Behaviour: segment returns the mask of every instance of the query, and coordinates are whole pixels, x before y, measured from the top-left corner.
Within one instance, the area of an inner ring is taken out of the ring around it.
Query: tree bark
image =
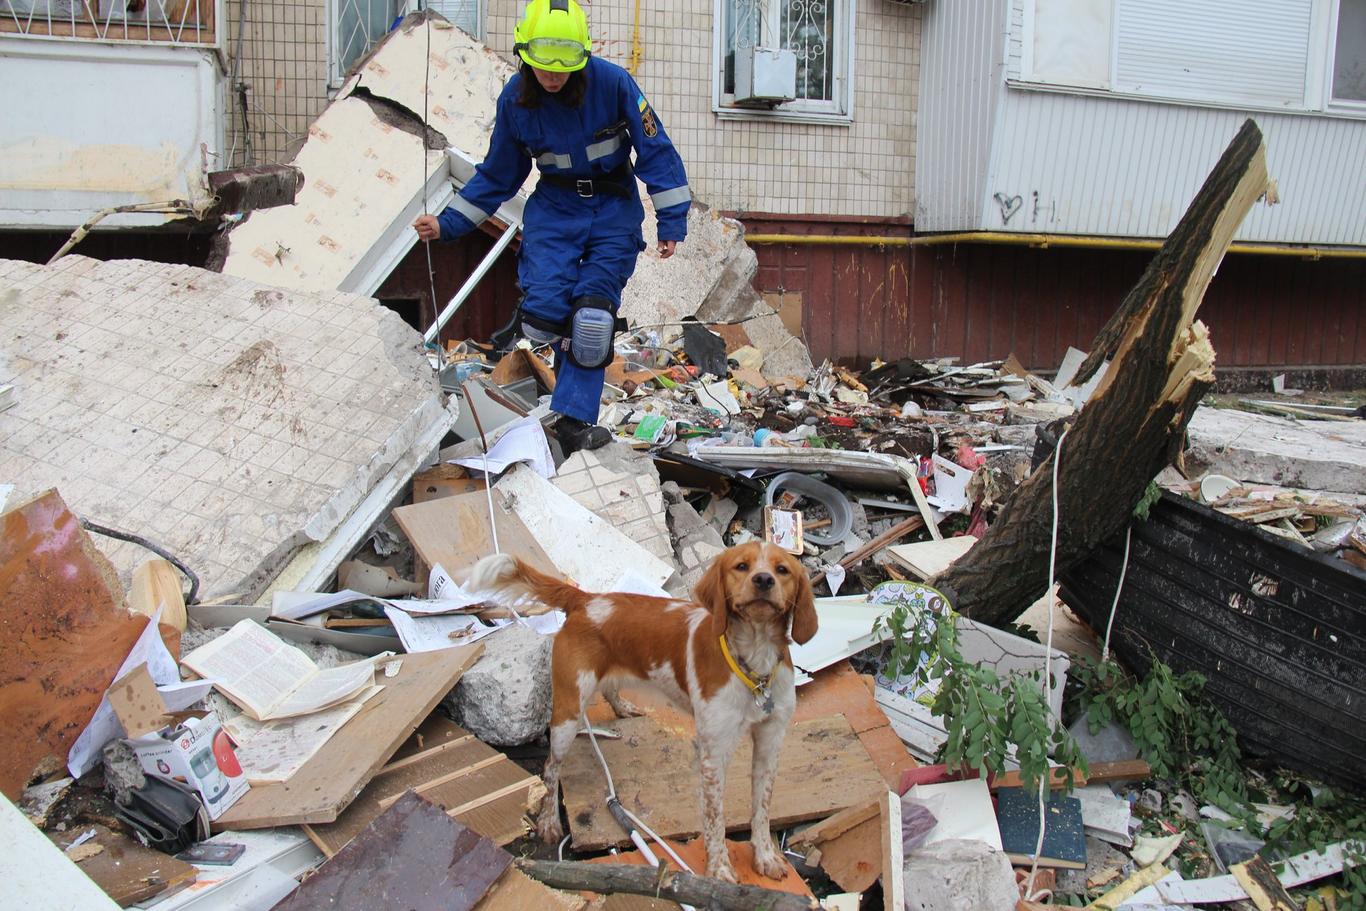
[[[1234,233],[1255,201],[1269,191],[1262,134],[1249,118],[1223,154],[1181,220],[1121,306],[1097,336],[1075,382],[1082,383],[1108,358],[1110,367],[1061,443],[1058,485],[1057,571],[1083,559],[1091,550],[1124,528],[1152,478],[1179,453],[1187,424],[1202,395],[1212,386],[1214,354],[1206,328],[1193,317]],[[963,557],[931,581],[962,614],[995,626],[1013,620],[1047,590],[1053,510],[1053,471],[1057,450],[1016,490],[981,540]]]
[[[716,911],[819,911],[820,905],[816,899],[754,886],[733,884],[684,872],[664,871],[644,865],[614,864],[592,864],[580,862],[555,862],[521,859],[515,862],[523,872],[551,887],[574,891],[589,891],[605,894],[623,892],[657,897]]]

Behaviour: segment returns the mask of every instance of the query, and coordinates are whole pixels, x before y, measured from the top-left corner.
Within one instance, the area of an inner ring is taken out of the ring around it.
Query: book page
[[[254,718],[261,720],[271,716],[275,705],[316,671],[316,666],[303,652],[286,643],[251,620],[244,619],[218,638],[183,657],[181,663],[205,678],[213,679],[219,688]]]
[[[359,662],[319,671],[299,685],[283,699],[273,706],[267,719],[287,718],[319,711],[350,699],[372,684],[374,679],[374,664],[370,661]]]
[[[349,719],[359,712],[367,699],[383,688],[372,685],[354,701],[302,717],[261,722],[255,721],[244,714],[223,721],[223,726],[236,743],[236,757],[251,785],[288,780],[314,756]]]

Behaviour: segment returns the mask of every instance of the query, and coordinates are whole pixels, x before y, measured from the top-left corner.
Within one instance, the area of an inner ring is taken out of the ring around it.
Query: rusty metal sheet
[[[301,911],[323,907],[333,911],[371,911],[388,908],[409,911],[467,911],[475,906],[513,860],[511,854],[447,816],[444,810],[409,791],[331,859],[273,911]]]

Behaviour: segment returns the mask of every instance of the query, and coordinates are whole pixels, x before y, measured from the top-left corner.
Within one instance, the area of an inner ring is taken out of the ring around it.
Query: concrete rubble
[[[1106,575],[1056,587],[1006,632],[952,613],[933,581],[999,519],[1095,388],[1069,382],[1083,355],[1073,350],[1051,382],[1008,360],[969,364],[952,357],[820,365],[752,286],[758,262],[738,223],[698,203],[676,257],[642,256],[621,307],[632,328],[619,337],[599,418],[613,442],[569,457],[541,433],[555,352],[526,349],[518,393],[481,379],[502,404],[479,434],[454,430],[468,391],[441,387],[442,370],[494,368],[477,338],[434,348],[370,295],[413,246],[412,216],[450,200],[451,179],[483,152],[508,62],[442,20],[410,15],[372,52],[313,126],[295,162],[307,177],[296,206],[258,211],[229,234],[224,271],[68,256],[49,268],[0,259],[0,360],[14,403],[0,412],[0,514],[6,517],[3,650],[0,707],[7,755],[3,824],[22,806],[25,865],[52,864],[114,896],[128,884],[69,836],[98,824],[140,838],[126,862],[162,863],[188,845],[242,845],[240,866],[180,868],[182,892],[154,874],[138,878],[153,911],[226,907],[250,893],[260,908],[302,906],[322,888],[430,872],[433,842],[458,876],[441,884],[481,911],[600,908],[615,900],[542,886],[513,857],[625,861],[629,839],[600,808],[601,769],[577,743],[563,774],[569,843],[541,846],[529,822],[542,799],[555,637],[564,617],[550,605],[494,603],[461,587],[479,557],[506,552],[586,589],[686,596],[725,547],[765,538],[799,557],[818,596],[819,634],[797,654],[797,716],[775,780],[775,825],[786,846],[782,881],[761,876],[738,844],[731,853],[742,880],[806,907],[904,906],[908,911],[1031,910],[1065,902],[1119,910],[1246,901],[1254,855],[1303,851],[1305,835],[1279,819],[1317,820],[1339,843],[1266,874],[1280,886],[1359,887],[1349,845],[1366,813],[1348,775],[1326,786],[1292,761],[1274,769],[1248,755],[1238,783],[1201,777],[1252,731],[1201,730],[1202,754],[1181,764],[1151,748],[1155,712],[1191,717],[1207,708],[1188,674],[1097,658],[1126,644],[1123,592],[1116,638],[1069,591],[1116,592]],[[1207,616],[1222,641],[1243,641],[1249,628],[1303,636],[1305,690],[1351,727],[1356,716],[1366,569],[1366,422],[1346,417],[1319,421],[1201,405],[1183,457],[1157,477],[1164,509],[1176,499],[1292,555],[1296,573],[1261,564]],[[692,720],[662,699],[630,691],[644,717],[621,718],[599,701],[587,706],[588,723],[607,732],[621,802],[694,854]],[[76,516],[135,535],[173,555],[199,582],[153,595],[133,583],[150,549],[88,532],[67,514],[39,530],[26,516],[55,487]],[[1044,855],[1032,871],[1037,816],[1011,816],[1030,773],[1074,746],[1089,760],[1049,772],[1062,790],[1048,812]],[[519,461],[497,472],[453,464],[518,431],[533,439]],[[212,743],[176,777],[147,754],[207,734]],[[107,554],[118,575],[52,570],[53,553]],[[701,370],[681,327],[693,318],[726,357]],[[1167,575],[1233,562],[1220,537]],[[1168,684],[1105,714],[1107,693],[1142,680]],[[1071,573],[1113,572],[1125,542],[1110,542]],[[910,788],[923,830],[913,843],[895,809]],[[904,623],[936,638],[894,650],[888,625]],[[100,754],[84,775],[75,758],[82,732]],[[1150,557],[1149,526],[1133,523],[1136,550]],[[63,650],[75,630],[82,634],[82,664]],[[189,626],[167,622],[178,595]],[[1252,654],[1268,676],[1280,655]],[[96,588],[99,610],[75,613]],[[950,690],[969,678],[989,693]],[[772,480],[786,470],[816,485]]]

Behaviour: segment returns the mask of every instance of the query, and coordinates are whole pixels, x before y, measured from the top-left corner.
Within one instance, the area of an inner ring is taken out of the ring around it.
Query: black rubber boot
[[[602,447],[612,440],[613,435],[607,428],[587,423],[567,415],[561,415],[551,427],[560,444],[563,454],[567,457],[573,453],[582,450],[594,450]]]

